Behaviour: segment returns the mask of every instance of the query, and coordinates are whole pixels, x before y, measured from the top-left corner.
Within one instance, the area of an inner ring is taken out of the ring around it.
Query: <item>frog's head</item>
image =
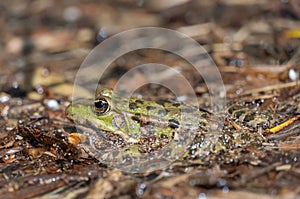
[[[113,109],[111,107],[111,101],[112,89],[105,88],[98,91],[96,95],[95,99],[79,99],[72,102],[66,109],[66,113],[67,117],[77,123],[85,126],[89,126],[91,124],[103,130],[112,131],[116,130],[112,123],[113,118],[115,114]]]

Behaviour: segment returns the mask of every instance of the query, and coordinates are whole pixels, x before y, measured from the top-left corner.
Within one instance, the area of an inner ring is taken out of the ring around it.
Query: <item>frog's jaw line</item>
[[[105,140],[108,140],[107,136],[100,130],[99,130],[97,126],[94,125],[94,124],[87,120],[86,122],[90,127],[91,125],[91,128]]]

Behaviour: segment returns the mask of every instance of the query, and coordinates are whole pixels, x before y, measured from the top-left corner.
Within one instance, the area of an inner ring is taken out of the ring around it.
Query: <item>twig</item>
[[[293,135],[300,134],[300,124],[298,124],[289,129],[285,130],[284,130],[279,134],[273,134],[267,137],[268,140],[278,140],[283,139],[285,138]]]
[[[247,90],[243,92],[242,91],[240,95],[239,93],[239,96],[247,95],[255,93],[264,92],[273,90],[277,89],[281,89],[290,87],[297,86],[297,85],[300,86],[300,83],[297,81],[293,81],[295,82],[292,82],[281,84],[272,85],[264,87],[258,88]]]

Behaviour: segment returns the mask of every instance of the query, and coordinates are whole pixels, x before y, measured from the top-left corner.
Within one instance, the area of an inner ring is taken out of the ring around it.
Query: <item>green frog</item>
[[[181,103],[162,100],[156,102],[152,101],[142,100],[138,98],[123,98],[117,95],[113,95],[113,90],[107,87],[97,91],[94,101],[91,99],[80,99],[76,101],[66,109],[66,115],[77,123],[82,125],[91,127],[96,130],[102,130],[98,132],[100,136],[105,139],[109,139],[109,135],[118,135],[126,143],[131,144],[135,144],[143,142],[149,142],[157,146],[165,142],[176,137],[180,131],[192,130],[195,131],[199,128],[205,129],[208,123],[207,118],[210,112],[200,111],[195,107],[185,105]]]
[[[138,145],[139,152],[148,152],[164,146],[171,140],[177,139],[180,134],[192,132],[198,142],[190,146],[195,149],[195,146],[203,146],[203,143],[199,144],[199,142],[203,142],[206,133],[213,131],[219,131],[219,136],[215,146],[215,150],[224,150],[247,143],[259,144],[263,141],[261,133],[250,133],[247,129],[243,130],[232,127],[220,128],[224,123],[208,111],[202,110],[194,106],[190,106],[179,103],[166,100],[152,101],[143,100],[138,98],[123,98],[113,93],[112,89],[107,88],[103,88],[96,93],[95,99],[81,99],[74,102],[66,108],[66,116],[78,124],[90,127],[96,131],[100,140],[111,140],[115,136],[119,137],[114,140],[120,140],[127,145]],[[266,119],[260,119],[258,122],[267,121]],[[246,114],[253,113],[249,109]],[[148,147],[143,146],[148,145]]]

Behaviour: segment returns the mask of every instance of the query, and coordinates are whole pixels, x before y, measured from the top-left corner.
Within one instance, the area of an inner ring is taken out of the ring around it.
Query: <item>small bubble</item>
[[[97,41],[100,42],[101,42],[108,37],[107,31],[105,27],[104,27],[100,29],[97,35]]]
[[[57,101],[53,99],[51,99],[47,101],[47,107],[51,109],[55,110],[59,109],[59,105]]]
[[[269,124],[265,122],[262,124],[262,129],[265,130],[269,127]]]
[[[243,60],[237,59],[233,60],[231,60],[229,64],[231,66],[242,67],[244,64]]]
[[[12,84],[12,88],[17,89],[19,86],[18,82],[13,82]]]
[[[240,88],[236,90],[236,94],[238,94],[239,95],[243,90],[244,89]]]
[[[175,99],[178,101],[182,101],[181,102],[186,100],[187,98],[184,94],[183,96],[179,96]]]
[[[220,179],[219,181],[219,185],[222,186],[223,186],[227,185],[227,181],[223,179]]]
[[[44,184],[45,183],[45,179],[43,178],[39,178],[38,180],[40,184]]]
[[[296,81],[297,80],[299,75],[297,73],[294,69],[290,69],[288,72],[289,79],[293,81]]]
[[[229,191],[229,187],[228,186],[224,186],[222,189],[223,193],[228,193]]]
[[[10,156],[8,155],[4,155],[3,158],[3,160],[9,160],[10,158]]]
[[[219,95],[219,97],[223,98],[226,97],[226,92],[224,91],[225,92],[220,92]]]
[[[138,196],[143,195],[146,188],[147,187],[145,183],[141,183],[139,184],[138,184],[136,189],[136,193]]]
[[[196,151],[194,150],[190,150],[190,155],[195,155]]]
[[[0,102],[3,103],[7,102],[9,100],[9,96],[5,95],[0,97]]]
[[[44,90],[43,87],[40,86],[36,88],[36,90],[39,94],[43,94]]]
[[[200,193],[197,198],[198,199],[207,199],[207,197],[205,193]]]
[[[294,157],[293,160],[295,162],[297,162],[298,158],[296,157]]]

